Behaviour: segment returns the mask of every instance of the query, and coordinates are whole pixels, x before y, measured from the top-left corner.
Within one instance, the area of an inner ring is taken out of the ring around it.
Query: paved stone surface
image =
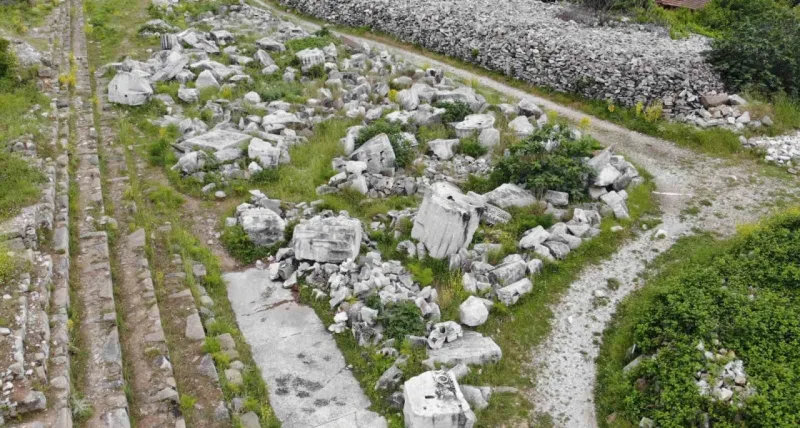
[[[269,388],[270,401],[284,428],[338,427],[359,428],[378,428],[388,426],[383,418],[367,409],[371,404],[350,371],[346,369],[346,363],[335,342],[313,310],[296,302],[291,290],[283,289],[280,283],[274,283],[270,281],[266,270],[250,269],[243,272],[225,274],[224,278],[228,286],[228,295],[241,331],[252,349],[254,358]]]

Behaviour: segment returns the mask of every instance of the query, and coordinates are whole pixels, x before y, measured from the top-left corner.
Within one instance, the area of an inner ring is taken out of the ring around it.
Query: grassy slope
[[[39,184],[44,178],[41,172],[31,167],[28,162],[16,155],[8,152],[9,145],[21,136],[30,135],[36,144],[41,157],[50,156],[49,142],[46,142],[41,130],[45,120],[40,113],[29,113],[36,104],[46,108],[49,104],[49,100],[37,90],[31,80],[27,80],[21,84],[10,77],[0,81],[0,222],[17,214],[21,208],[36,202],[39,195]],[[30,77],[27,73],[23,73],[26,80]]]
[[[642,289],[636,291],[623,301],[604,335],[602,348],[598,360],[598,380],[595,392],[598,420],[602,427],[637,427],[639,415],[634,421],[628,418],[630,412],[647,415],[651,411],[674,420],[660,422],[678,423],[687,416],[685,407],[690,409],[689,418],[697,407],[709,409],[715,418],[732,421],[734,417],[725,406],[716,407],[703,404],[703,400],[694,394],[694,384],[687,393],[676,389],[676,382],[687,377],[684,368],[698,365],[699,361],[684,349],[686,340],[682,334],[689,334],[690,349],[699,340],[709,341],[703,333],[711,331],[718,334],[723,346],[731,346],[744,361],[746,369],[763,397],[757,397],[745,412],[745,425],[761,426],[759,419],[770,417],[772,426],[796,426],[797,413],[784,411],[798,391],[782,383],[792,383],[796,375],[785,371],[795,363],[783,347],[791,347],[796,338],[797,320],[784,318],[797,309],[792,281],[796,283],[796,266],[786,262],[794,254],[785,252],[794,246],[789,232],[772,233],[767,230],[779,223],[796,225],[800,211],[790,209],[786,213],[755,227],[742,227],[739,236],[727,241],[718,241],[706,234],[682,239],[669,251],[660,256],[653,265],[653,274]],[[668,360],[659,363],[658,374],[665,377],[663,396],[657,400],[670,403],[651,407],[652,397],[648,394],[634,392],[631,379],[621,370],[631,359],[629,352],[639,331],[649,323],[655,309],[666,304],[685,313],[683,317],[659,324],[664,327],[660,334],[647,338],[659,343],[659,337],[668,337],[675,341],[668,346],[662,345]],[[722,286],[722,291],[701,287],[691,291],[675,288],[681,286],[692,287],[693,275],[705,269],[730,279],[731,290]],[[782,336],[766,346],[753,336]],[[781,260],[773,265],[762,262],[766,255],[776,255]],[[690,355],[676,367],[673,352]],[[693,293],[692,303],[685,301],[687,293]],[[769,312],[767,325],[762,321],[764,312]],[[737,424],[726,425],[717,419],[721,426],[741,426]],[[755,279],[743,284],[741,278]],[[747,257],[735,256],[743,250]],[[735,255],[725,258],[730,250]],[[754,295],[755,299],[747,299],[748,294]],[[759,265],[747,267],[747,262]]]

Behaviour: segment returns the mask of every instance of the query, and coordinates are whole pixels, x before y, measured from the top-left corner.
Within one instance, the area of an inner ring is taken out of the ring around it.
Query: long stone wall
[[[601,26],[565,20],[564,15],[574,16],[567,6],[530,0],[280,0],[284,5],[328,21],[355,27],[367,26],[437,52],[471,62],[541,86],[598,99],[611,99],[617,104],[630,106],[642,101],[646,104],[658,99],[666,100],[667,113],[686,113],[696,106],[696,95],[723,87],[719,77],[704,60],[702,53],[709,49],[708,39],[699,36],[673,41],[663,29],[623,23]]]

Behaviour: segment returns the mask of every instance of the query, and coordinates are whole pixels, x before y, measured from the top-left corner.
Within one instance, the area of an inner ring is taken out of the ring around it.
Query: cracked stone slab
[[[284,428],[310,428],[315,427],[338,428],[387,428],[387,422],[383,417],[368,410],[371,403],[350,371],[346,369],[346,363],[334,340],[312,308],[297,304],[291,290],[283,289],[282,284],[270,281],[266,270],[250,269],[242,272],[224,274],[228,289],[228,295],[242,333],[253,351],[254,358],[268,387],[272,406]]]

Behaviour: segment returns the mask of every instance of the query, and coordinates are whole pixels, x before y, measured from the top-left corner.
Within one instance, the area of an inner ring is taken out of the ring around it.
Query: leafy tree
[[[720,74],[727,85],[734,90],[749,88],[768,93],[783,91],[794,96],[800,95],[800,18],[786,7],[773,2],[771,6],[764,6],[764,0],[757,0],[752,2],[763,7],[743,6],[728,22],[729,29],[720,37],[712,42],[712,49],[708,55],[708,60]],[[739,5],[739,0],[731,0],[732,5]]]

